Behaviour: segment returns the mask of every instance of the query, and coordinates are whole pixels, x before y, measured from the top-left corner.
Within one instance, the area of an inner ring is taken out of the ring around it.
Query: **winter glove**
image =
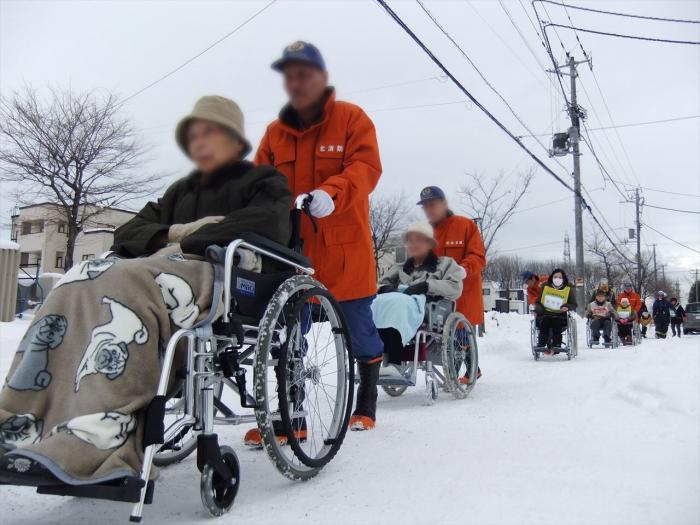
[[[184,238],[195,232],[207,224],[218,223],[224,219],[224,216],[208,216],[192,222],[183,224],[175,224],[171,225],[168,231],[168,243],[179,243]]]
[[[466,279],[466,278],[468,274],[467,270],[462,266],[459,266],[460,271],[462,280]]]
[[[410,286],[402,293],[409,295],[427,294],[428,290],[428,281],[424,281]]]
[[[393,292],[397,291],[395,290],[397,289],[390,285],[384,285],[378,289],[378,294],[383,294]]]
[[[152,255],[156,256],[165,256],[180,253],[182,253],[182,251],[179,243],[175,242],[176,243],[170,243],[165,246],[157,251]]]
[[[335,209],[335,205],[332,198],[326,191],[317,189],[312,191],[310,194],[313,198],[309,204],[309,211],[313,217],[322,218],[331,215]]]
[[[237,266],[242,269],[245,270],[258,273],[261,273],[262,269],[262,260],[260,256],[256,253],[247,249],[240,248],[236,251],[239,258]]]

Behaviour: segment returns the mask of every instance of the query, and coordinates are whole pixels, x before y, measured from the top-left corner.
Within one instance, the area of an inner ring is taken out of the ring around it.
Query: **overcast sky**
[[[175,123],[202,94],[218,94],[234,98],[244,110],[248,135],[255,145],[285,99],[279,76],[268,67],[287,43],[301,38],[317,44],[323,52],[339,96],[365,107],[377,127],[384,170],[377,192],[407,191],[413,201],[423,185],[438,184],[446,190],[456,211],[461,209],[456,192],[468,171],[512,177],[532,164],[522,150],[466,99],[379,6],[370,0],[301,2],[280,0],[236,33],[170,77],[130,100],[124,108],[151,147],[151,160],[142,171],[166,170],[183,176],[191,167],[172,140]],[[74,90],[108,90],[127,97],[210,45],[264,6],[266,2],[148,1],[0,1],[0,6],[0,90],[4,96],[26,83],[36,87],[71,85]],[[700,114],[700,46],[653,43],[578,33],[584,48],[593,58],[593,66],[603,97],[587,65],[580,66],[579,101],[587,111],[589,128],[638,123]],[[541,66],[552,66],[527,15],[535,19],[529,1],[486,1],[425,2],[428,7],[534,133],[548,133],[568,128],[562,98],[553,88]],[[700,211],[700,119],[695,118],[660,124],[621,128],[591,132],[593,144],[610,174],[625,185],[642,185],[648,204]],[[529,257],[553,257],[562,254],[565,233],[573,239],[573,198],[540,168],[517,216],[499,235],[496,248]],[[393,2],[392,6],[475,96],[518,135],[528,134],[415,2]],[[700,40],[700,26],[614,17],[569,9],[569,14],[577,27],[682,40]],[[582,180],[600,211],[622,239],[634,224],[634,207],[624,203],[609,182],[605,182],[588,149],[583,145]],[[700,216],[646,208],[643,220],[670,237],[700,251]],[[585,2],[585,6],[664,17],[700,19],[700,2],[692,1]],[[689,269],[700,266],[699,254],[680,247],[646,228],[642,237],[645,245],[657,244],[657,256],[682,283]],[[532,138],[524,141],[561,176],[570,181],[571,156],[559,158],[564,168],[553,162]],[[557,29],[565,48],[581,60],[582,52],[572,31]],[[569,23],[565,9],[548,4],[544,17],[561,24]],[[506,15],[508,11],[538,59],[533,56]],[[565,56],[555,33],[550,33],[558,60]],[[11,206],[4,189],[0,211],[6,216]],[[586,233],[594,228],[588,216],[584,219]],[[682,193],[675,196],[652,189]]]

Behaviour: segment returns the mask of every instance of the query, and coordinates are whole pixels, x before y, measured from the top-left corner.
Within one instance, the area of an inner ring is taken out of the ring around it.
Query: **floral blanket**
[[[173,254],[140,259],[96,259],[83,262],[67,272],[47,298],[21,342],[0,394],[0,468],[20,472],[36,461],[62,482],[73,484],[98,483],[139,473],[143,456],[143,412],[156,393],[164,345],[177,327],[189,328],[209,315],[213,301],[214,269],[210,263]]]

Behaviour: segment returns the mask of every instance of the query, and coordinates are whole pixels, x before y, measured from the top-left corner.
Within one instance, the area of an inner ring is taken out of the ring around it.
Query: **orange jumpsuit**
[[[352,104],[335,100],[335,94],[331,92],[325,103],[321,119],[306,129],[298,129],[278,119],[269,125],[258,149],[255,160],[256,164],[271,164],[286,176],[294,197],[318,188],[325,191],[334,199],[335,211],[328,217],[317,219],[318,232],[314,233],[310,220],[303,220],[301,233],[304,239],[304,252],[313,262],[317,277],[340,302],[369,297],[376,294],[376,269],[369,223],[369,196],[377,184],[382,170],[374,125],[361,108]]]
[[[467,275],[463,282],[463,292],[457,302],[457,310],[463,314],[473,325],[484,323],[484,312],[482,278],[482,272],[486,264],[485,250],[479,230],[475,222],[465,217],[454,215],[450,215],[433,228],[437,242],[436,255],[451,257],[466,270]]]

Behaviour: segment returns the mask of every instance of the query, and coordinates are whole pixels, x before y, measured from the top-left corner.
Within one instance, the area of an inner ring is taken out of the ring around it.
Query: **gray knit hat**
[[[216,123],[232,131],[243,143],[245,147],[242,157],[246,156],[252,149],[251,144],[245,136],[244,127],[244,118],[241,110],[237,103],[230,99],[220,96],[212,95],[202,97],[197,101],[191,113],[180,120],[176,128],[175,136],[178,144],[185,154],[189,156],[187,148],[187,129],[189,124],[192,120],[199,119]]]

